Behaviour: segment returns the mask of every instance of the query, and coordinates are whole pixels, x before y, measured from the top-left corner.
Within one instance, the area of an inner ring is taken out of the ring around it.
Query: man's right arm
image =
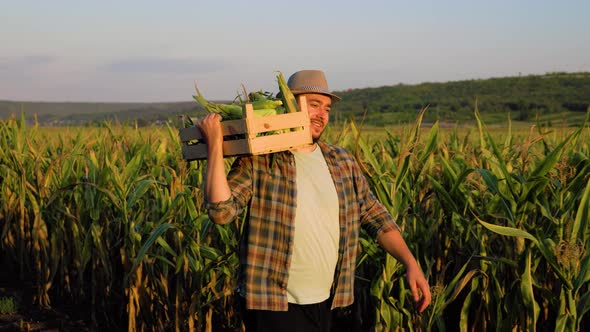
[[[221,125],[221,118],[218,114],[210,113],[203,118],[198,124],[207,144],[208,154],[205,182],[205,190],[206,200],[210,203],[217,203],[225,201],[231,198],[231,193],[226,176],[223,152],[223,135]]]

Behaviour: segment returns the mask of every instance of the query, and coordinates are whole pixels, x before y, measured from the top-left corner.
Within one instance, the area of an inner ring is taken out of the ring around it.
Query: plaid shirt
[[[219,222],[233,221],[247,207],[247,223],[239,247],[240,270],[238,278],[238,289],[246,298],[246,304],[249,309],[287,311],[288,305],[286,289],[292,249],[296,203],[296,168],[293,154],[287,151],[272,154],[242,157],[236,159],[228,175],[228,180],[232,195],[227,201],[208,204],[210,219]],[[343,148],[319,142],[322,151],[333,179],[339,199],[339,213],[340,235],[337,264],[332,289],[333,299],[332,308],[348,306],[353,303],[354,276],[360,230],[360,226],[364,227],[370,235],[377,237],[380,233],[397,229],[397,225],[385,208],[375,197],[354,157]]]

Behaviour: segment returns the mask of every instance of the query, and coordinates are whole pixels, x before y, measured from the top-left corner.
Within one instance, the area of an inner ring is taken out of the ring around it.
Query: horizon
[[[565,74],[570,75],[581,74],[590,75],[590,71],[582,71],[566,72],[561,71],[557,72],[548,72],[540,74],[530,74],[524,75],[520,72],[518,75],[493,77],[464,79],[449,81],[442,81],[438,82],[432,81],[419,82],[414,84],[408,84],[400,83],[389,85],[385,85],[370,87],[364,87],[358,88],[352,87],[345,90],[332,90],[332,92],[339,93],[362,89],[375,89],[384,87],[409,86],[418,86],[424,84],[435,84],[458,83],[472,81],[499,79],[520,77],[541,76]],[[171,100],[149,101],[86,101],[82,100],[78,101],[54,100],[56,101],[34,100],[13,100],[0,98],[0,102],[29,103],[71,103],[73,104],[78,103],[82,104],[86,103],[91,104],[158,104],[185,103],[196,102],[192,96],[186,100]],[[206,98],[213,102],[228,102],[234,99],[212,99]]]
[[[297,8],[290,3],[262,0],[235,3],[227,0],[214,2],[173,0],[163,4],[153,0],[120,2],[109,0],[98,3],[82,3],[66,0],[51,3],[23,0],[17,3],[4,3],[0,15],[0,40],[4,49],[0,58],[0,100],[44,102],[164,103],[191,101],[195,81],[206,98],[213,100],[233,100],[244,83],[248,90],[277,91],[275,71],[280,70],[287,77],[298,69],[321,69],[325,71],[331,91],[341,91],[399,85],[410,85],[545,74],[559,72],[590,72],[590,22],[585,16],[590,10],[590,1],[566,0],[556,3],[546,0],[475,2],[465,0],[404,2],[387,0],[369,0],[359,3],[322,2],[302,0]]]

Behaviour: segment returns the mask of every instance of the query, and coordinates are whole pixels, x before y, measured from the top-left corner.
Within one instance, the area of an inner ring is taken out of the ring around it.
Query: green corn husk
[[[223,104],[213,103],[206,100],[195,85],[195,89],[197,94],[192,97],[203,106],[205,107],[208,112],[216,113],[222,116],[222,121],[226,120],[239,119],[243,117],[242,106],[238,105],[228,104]]]
[[[271,99],[273,99],[272,93],[268,92],[264,92],[261,90],[253,92],[252,92],[248,94],[248,101],[252,102],[263,101]]]
[[[247,96],[246,100],[239,99],[239,103],[228,104],[214,103],[207,100],[201,93],[195,84],[196,95],[192,97],[209,112],[216,113],[222,116],[222,121],[228,120],[241,119],[245,116],[243,111],[243,107],[246,102],[250,103],[254,112],[255,117],[261,117],[299,111],[295,97],[288,87],[283,75],[279,72],[278,78],[279,88],[282,95],[281,98],[274,98],[272,93],[260,91],[252,92],[247,95],[244,87],[244,95]]]
[[[282,73],[279,70],[277,77],[280,93],[281,91],[281,98],[286,111],[290,113],[299,111],[299,107],[293,94],[287,84]]]
[[[277,110],[272,108],[266,108],[264,109],[254,109],[253,111],[254,117],[264,117],[268,116],[277,115]]]
[[[278,107],[283,105],[283,104],[282,100],[268,99],[264,100],[260,100],[251,102],[252,106],[254,110],[261,109],[275,109]]]

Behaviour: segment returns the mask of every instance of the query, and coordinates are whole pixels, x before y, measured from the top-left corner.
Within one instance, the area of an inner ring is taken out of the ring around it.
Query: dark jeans
[[[248,310],[243,309],[243,317],[247,332],[330,332],[331,320],[330,300],[325,301],[317,304],[301,305],[289,303],[287,311]],[[245,300],[240,297],[241,305],[245,309]]]

